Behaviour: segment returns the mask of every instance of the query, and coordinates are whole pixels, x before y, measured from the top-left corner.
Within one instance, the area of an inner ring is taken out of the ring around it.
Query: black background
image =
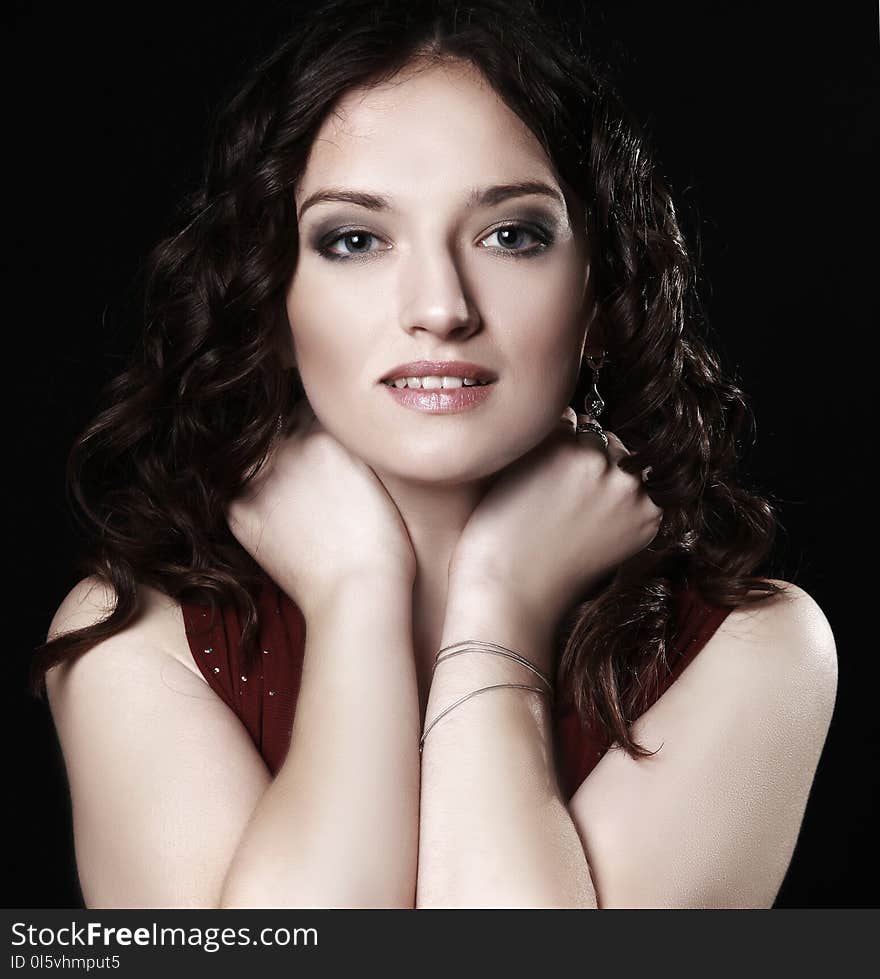
[[[755,483],[778,503],[785,529],[772,575],[796,582],[819,602],[835,631],[839,661],[839,699],[793,860],[776,907],[876,907],[877,643],[873,618],[875,491],[868,478],[877,431],[866,424],[875,383],[877,189],[878,42],[875,4],[632,3],[607,0],[594,5],[595,35],[622,72],[618,85],[650,131],[688,233],[701,227],[704,294],[722,356],[752,399],[759,426],[748,469]],[[78,907],[70,807],[63,767],[47,707],[24,693],[29,651],[44,639],[53,611],[73,584],[74,535],[64,502],[63,465],[73,439],[95,411],[98,389],[119,369],[136,329],[124,310],[133,276],[149,247],[168,229],[174,204],[198,177],[209,115],[252,57],[309,10],[308,5],[253,2],[228,6],[204,3],[59,7],[12,5],[3,18],[5,318],[7,414],[13,461],[7,470],[8,571],[16,586],[6,594],[10,759],[3,907]]]

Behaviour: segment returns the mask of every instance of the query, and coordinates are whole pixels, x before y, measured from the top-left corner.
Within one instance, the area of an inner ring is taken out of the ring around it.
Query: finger
[[[609,443],[606,448],[599,434],[588,430],[578,433],[578,439],[589,439],[589,444],[594,446],[603,453],[611,464],[616,465],[630,453],[619,438],[611,431],[602,429]]]
[[[609,441],[609,453],[613,446],[616,453],[614,459],[615,463],[619,462],[624,457],[632,454],[632,452],[626,448],[618,436],[609,431],[605,431]],[[654,467],[648,465],[639,474],[640,479],[644,483]]]
[[[622,442],[617,435],[610,431],[606,430],[605,434],[609,442],[609,455],[615,463],[631,453]]]
[[[565,409],[560,419],[560,422],[567,425],[570,425],[572,429],[575,429],[577,425],[577,414],[570,406]]]
[[[625,457],[632,454],[624,445],[620,439],[612,432],[606,430],[606,435],[609,440],[609,458],[616,464]],[[642,483],[644,484],[653,467],[649,465],[642,470],[638,475]]]
[[[610,432],[604,429],[590,415],[576,416],[577,420],[575,431],[578,438],[584,445],[593,446],[604,454],[611,461],[615,463],[620,456],[620,450],[626,452],[619,440]],[[578,424],[583,423],[579,430]]]
[[[606,431],[609,441],[609,456],[616,464],[627,456],[632,454],[623,444],[619,438],[610,431]],[[642,469],[640,473],[636,474],[644,485],[653,467],[649,465]]]
[[[612,432],[606,430],[605,433],[608,440],[608,445],[607,454],[611,462],[616,465],[624,458],[630,454],[619,438]]]

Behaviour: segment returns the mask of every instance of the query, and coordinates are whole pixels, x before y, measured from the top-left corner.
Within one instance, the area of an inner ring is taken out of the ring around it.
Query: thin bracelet
[[[523,656],[498,644],[480,640],[465,640],[460,642],[444,647],[437,654],[432,670],[432,678],[438,664],[456,655],[471,650],[486,652],[511,658],[537,675],[547,686],[552,696],[554,686],[548,675],[539,670],[533,663]],[[447,652],[445,656],[440,655]]]
[[[516,683],[502,683],[486,686],[472,691],[460,698],[437,715],[425,729],[419,741],[419,752],[422,753],[423,746],[428,733],[442,718],[457,706],[472,697],[480,693],[493,689],[508,687],[528,690],[542,694],[546,694],[546,691],[539,687]]]

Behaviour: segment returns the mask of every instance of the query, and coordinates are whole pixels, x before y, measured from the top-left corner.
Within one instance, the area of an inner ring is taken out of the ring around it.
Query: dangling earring
[[[578,416],[578,421],[575,429],[577,433],[590,434],[596,435],[603,442],[603,448],[607,451],[609,445],[607,435],[597,420],[605,405],[604,401],[599,394],[596,384],[600,369],[605,360],[606,353],[603,349],[598,361],[588,355],[584,356],[586,361],[593,371],[592,386],[584,400],[585,414]]]
[[[593,371],[592,386],[585,397],[584,404],[585,411],[593,420],[598,421],[599,417],[605,406],[605,403],[598,391],[597,384],[600,370],[605,361],[606,353],[604,349],[599,356],[598,361],[593,357],[587,354],[584,359]]]

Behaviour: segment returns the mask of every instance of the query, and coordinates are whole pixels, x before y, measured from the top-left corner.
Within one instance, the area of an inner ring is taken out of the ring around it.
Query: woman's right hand
[[[292,597],[306,615],[334,594],[338,587],[355,577],[411,583],[417,567],[410,539],[397,507],[372,469],[352,454],[321,426],[305,397],[293,412],[294,430],[283,440],[258,475],[227,508],[227,521],[234,536],[270,577]]]

